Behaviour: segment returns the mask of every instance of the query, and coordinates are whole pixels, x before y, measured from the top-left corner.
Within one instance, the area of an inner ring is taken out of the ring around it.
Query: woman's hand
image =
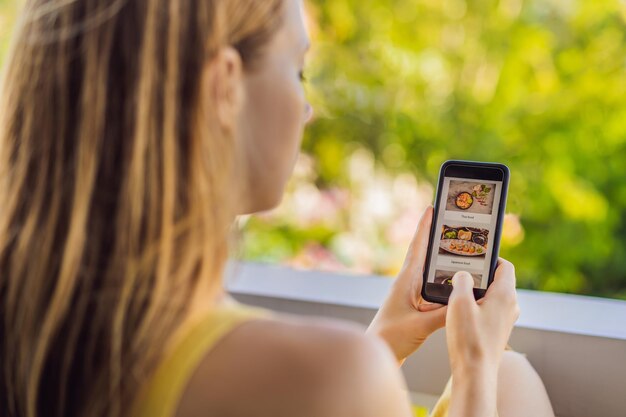
[[[395,355],[400,364],[422,344],[428,336],[436,330],[444,326],[447,308],[443,305],[427,303],[421,298],[421,291],[423,283],[423,269],[427,252],[430,229],[433,215],[433,207],[428,207],[423,214],[413,239],[411,243],[402,269],[395,281],[383,305],[379,310],[366,332],[375,334],[385,340]]]
[[[453,278],[453,290],[449,299],[446,328],[449,357],[452,370],[452,395],[449,414],[451,417],[462,416],[466,417],[495,415],[496,408],[497,376],[501,358],[515,322],[519,315],[515,286],[515,270],[510,262],[500,259],[493,282],[488,289],[484,298],[476,302],[473,293],[473,279],[468,272],[457,272]]]
[[[488,289],[484,298],[477,302],[474,298],[473,291],[473,280],[470,274],[466,272],[457,272],[453,278],[453,290],[449,299],[446,329],[450,360],[453,371],[457,368],[464,368],[479,363],[484,363],[497,366],[510,336],[513,326],[519,315],[515,285],[515,272],[513,264],[501,258],[493,282]]]

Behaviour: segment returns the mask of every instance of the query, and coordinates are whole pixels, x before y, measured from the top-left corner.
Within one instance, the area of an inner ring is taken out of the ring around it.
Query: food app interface
[[[451,280],[455,273],[461,270],[469,272],[474,280],[474,288],[487,289],[489,273],[493,251],[494,238],[502,189],[502,181],[480,180],[464,178],[444,177],[437,218],[436,233],[432,248],[430,269],[427,282],[437,284],[451,285]]]

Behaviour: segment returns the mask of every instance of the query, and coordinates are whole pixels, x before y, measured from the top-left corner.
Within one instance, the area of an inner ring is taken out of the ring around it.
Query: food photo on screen
[[[491,215],[493,207],[495,191],[495,184],[486,182],[465,181],[457,180],[450,180],[446,205],[446,210]]]
[[[443,225],[439,246],[439,255],[451,255],[463,257],[485,257],[487,250],[489,231],[485,229],[463,226],[453,226]]]

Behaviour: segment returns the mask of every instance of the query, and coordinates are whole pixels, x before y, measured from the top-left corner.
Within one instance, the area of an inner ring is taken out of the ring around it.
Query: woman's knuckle
[[[457,295],[451,298],[449,302],[451,305],[452,303],[453,308],[457,308],[465,310],[469,309],[473,300],[472,298],[468,296],[463,294],[464,295]]]
[[[515,273],[515,268],[514,264],[509,261],[505,259],[502,259],[501,264],[502,270],[508,274],[514,275]]]
[[[517,294],[515,290],[513,289],[514,290],[509,290],[504,292],[502,296],[503,300],[508,306],[512,306],[517,303]]]

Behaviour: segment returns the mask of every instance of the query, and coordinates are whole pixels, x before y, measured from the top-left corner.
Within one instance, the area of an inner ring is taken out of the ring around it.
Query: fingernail
[[[453,286],[456,286],[462,283],[460,282],[463,280],[467,281],[467,278],[471,279],[471,275],[468,272],[464,271],[459,271],[453,276],[452,283]]]

